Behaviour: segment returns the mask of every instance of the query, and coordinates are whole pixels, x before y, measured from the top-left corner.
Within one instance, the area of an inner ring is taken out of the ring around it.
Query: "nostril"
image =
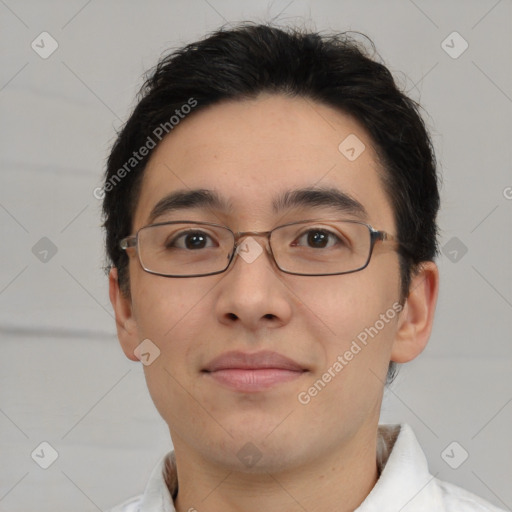
[[[235,320],[238,318],[234,313],[229,313],[226,315],[230,318],[228,319]]]

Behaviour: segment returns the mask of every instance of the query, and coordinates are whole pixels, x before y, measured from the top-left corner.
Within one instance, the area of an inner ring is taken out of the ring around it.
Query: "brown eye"
[[[173,237],[170,241],[166,242],[165,247],[168,248],[177,248],[191,250],[196,250],[214,246],[211,237],[207,234],[201,231],[188,231],[180,233],[179,235]]]
[[[307,236],[307,241],[309,246],[324,248],[328,244],[329,240],[329,234],[325,232],[319,231],[310,231]]]
[[[327,230],[321,229],[310,229],[302,234],[293,245],[305,245],[310,248],[322,249],[331,247],[336,244],[340,243],[343,244],[343,241],[337,236],[333,233]]]

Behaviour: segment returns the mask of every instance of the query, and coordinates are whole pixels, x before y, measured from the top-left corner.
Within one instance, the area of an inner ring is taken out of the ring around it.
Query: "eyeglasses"
[[[279,226],[269,231],[257,232],[234,232],[226,226],[206,222],[176,221],[153,224],[140,228],[136,234],[123,238],[119,243],[121,249],[135,248],[141,265],[146,272],[166,277],[195,277],[219,274],[227,270],[237,253],[248,251],[248,245],[244,251],[240,239],[247,237],[268,237],[268,251],[280,271],[290,274],[308,276],[320,276],[345,274],[360,271],[368,265],[376,242],[394,241],[397,245],[401,245],[394,236],[382,231],[375,230],[371,225],[359,221],[347,220],[305,220]]]

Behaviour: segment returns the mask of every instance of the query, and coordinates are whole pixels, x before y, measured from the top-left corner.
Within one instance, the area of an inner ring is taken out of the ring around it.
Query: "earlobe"
[[[130,359],[137,362],[138,359],[133,352],[139,343],[137,325],[133,313],[131,301],[126,297],[122,293],[119,286],[117,268],[113,267],[110,271],[109,276],[109,297],[114,311],[118,338],[125,355]]]
[[[422,262],[420,269],[411,279],[410,291],[399,319],[399,325],[392,348],[391,357],[392,361],[400,363],[408,362],[418,356],[427,345],[432,329],[439,286],[439,272],[437,266],[433,261]]]

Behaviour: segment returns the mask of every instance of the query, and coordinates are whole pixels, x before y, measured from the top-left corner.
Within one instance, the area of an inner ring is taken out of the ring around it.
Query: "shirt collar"
[[[429,472],[427,460],[411,428],[407,423],[400,425],[380,425],[378,444],[386,446],[387,452],[383,454],[381,474],[374,487],[361,505],[357,508],[355,512],[406,512],[410,510],[421,511],[442,510],[436,486],[431,484],[434,478]]]
[[[137,512],[176,512],[173,500],[176,497],[178,488],[176,464],[174,450],[162,458],[151,474]]]
[[[377,482],[367,497],[355,512],[407,512],[409,506],[415,510],[427,510],[433,503],[433,488],[430,484],[434,478],[429,472],[426,458],[411,428],[407,423],[400,425],[379,425],[378,430],[377,455],[377,462],[380,475]],[[178,484],[174,452],[169,452],[159,463],[152,473],[139,506],[138,512],[175,512],[173,498],[177,496]]]

